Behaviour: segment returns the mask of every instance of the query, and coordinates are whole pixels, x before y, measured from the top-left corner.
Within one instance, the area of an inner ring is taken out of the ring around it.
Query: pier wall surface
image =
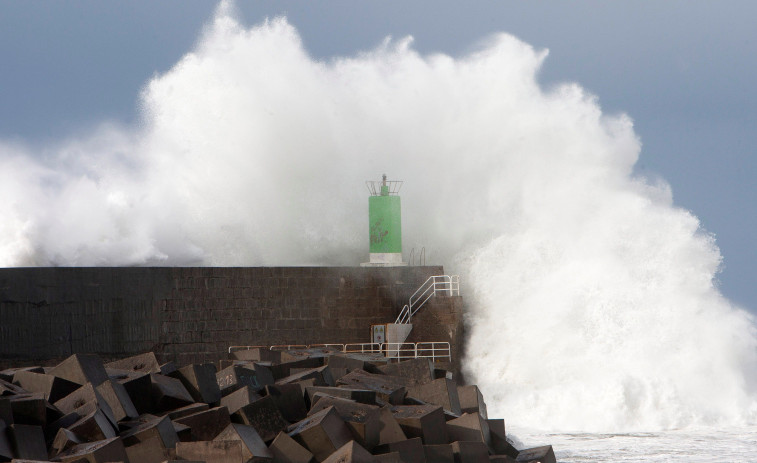
[[[181,365],[224,359],[230,345],[271,345],[370,342],[370,325],[392,322],[412,293],[430,276],[445,273],[441,266],[383,268],[331,267],[206,267],[0,268],[0,365],[44,361],[49,363],[78,352],[95,352],[106,358],[117,358],[153,350],[161,361],[174,361]],[[439,298],[421,311],[430,323],[445,324],[438,327],[414,328],[413,338],[448,335],[445,339],[417,339],[421,341],[455,341],[462,330],[462,304],[459,298]]]

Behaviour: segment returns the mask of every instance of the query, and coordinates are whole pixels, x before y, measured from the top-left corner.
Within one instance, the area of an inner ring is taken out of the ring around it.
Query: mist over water
[[[628,116],[603,114],[595,97],[574,83],[544,89],[538,82],[539,68],[548,55],[505,33],[487,38],[474,53],[458,57],[418,54],[409,39],[387,40],[375,49],[323,62],[310,58],[294,27],[280,18],[249,28],[240,24],[224,3],[194,48],[169,71],[148,81],[139,100],[143,120],[137,128],[109,124],[38,150],[0,139],[0,266],[159,265],[354,265],[367,259],[367,193],[362,182],[379,179],[382,173],[406,183],[402,191],[404,249],[426,247],[428,260],[462,275],[469,312],[468,379],[482,386],[491,414],[522,426],[563,430],[636,430],[755,422],[755,334],[751,317],[722,296],[715,285],[721,257],[712,237],[701,230],[695,215],[674,206],[669,185],[636,176],[633,169],[641,148]]]

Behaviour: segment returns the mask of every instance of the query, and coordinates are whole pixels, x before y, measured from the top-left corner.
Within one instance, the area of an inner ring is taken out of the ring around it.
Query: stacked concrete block
[[[75,355],[50,370],[14,369],[6,373],[16,384],[0,380],[0,461],[19,459],[69,463],[122,461],[126,463],[156,463],[177,460],[217,463],[280,462],[284,463],[339,462],[393,463],[408,462],[555,462],[551,446],[518,451],[506,438],[504,419],[487,419],[482,395],[476,387],[459,387],[445,375],[439,379],[427,360],[388,364],[361,356],[348,356],[325,348],[281,353],[281,362],[244,360],[217,372],[212,364],[159,365],[154,355],[144,354],[104,365],[95,355]],[[328,377],[336,367],[346,372],[336,381]]]

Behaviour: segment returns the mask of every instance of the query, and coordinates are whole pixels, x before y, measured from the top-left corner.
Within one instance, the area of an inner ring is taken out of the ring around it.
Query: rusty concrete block
[[[111,423],[101,409],[97,408],[95,410],[81,417],[78,421],[67,427],[67,429],[80,436],[87,441],[90,442],[108,439],[116,436],[116,433]]]
[[[306,405],[301,387],[297,384],[283,384],[279,385],[269,385],[265,386],[266,395],[272,398],[285,420],[293,423],[305,418],[308,414]]]
[[[400,425],[394,417],[389,406],[380,408],[380,416],[381,428],[379,438],[379,444],[387,444],[407,439],[407,437],[402,429]]]
[[[379,439],[381,430],[380,409],[378,406],[359,403],[350,400],[332,397],[325,397],[312,407],[307,415],[312,415],[322,410],[333,406],[334,408],[350,430],[355,440],[362,446],[370,451],[379,444]]]
[[[313,454],[308,450],[297,442],[284,432],[280,432],[272,442],[268,448],[274,456],[274,460],[278,463],[310,463],[313,458]]]
[[[140,414],[148,413],[153,409],[152,396],[152,382],[149,373],[135,373],[124,378],[118,379],[118,382],[123,385],[133,404],[136,410]]]
[[[221,398],[220,404],[227,407],[230,413],[232,414],[236,412],[241,408],[260,399],[261,397],[254,389],[249,386],[245,386]]]
[[[490,440],[492,449],[496,455],[507,455],[513,459],[517,458],[519,452],[507,439],[505,431],[505,424],[504,419],[488,419],[486,421],[490,431]]]
[[[54,457],[74,446],[85,442],[86,441],[72,431],[65,428],[58,429],[58,431],[50,447],[50,456]]]
[[[126,419],[133,419],[140,415],[133,403],[126,389],[121,383],[109,379],[98,386],[96,390],[109,406],[116,422]]]
[[[234,422],[243,424],[254,427],[260,436],[265,442],[269,442],[273,440],[279,432],[285,430],[289,423],[286,421],[276,405],[275,400],[271,397],[266,396],[237,410],[231,417]]]
[[[227,407],[215,407],[207,410],[173,420],[176,422],[191,427],[191,437],[196,440],[211,440],[215,437],[231,423]]]
[[[376,391],[372,390],[343,387],[334,387],[312,386],[305,389],[305,393],[309,403],[313,404],[312,396],[316,393],[320,392],[333,397],[342,398],[371,405],[376,405]]]
[[[223,430],[214,440],[217,441],[240,441],[242,444],[242,452],[243,462],[257,462],[272,461],[274,457],[272,452],[268,448],[262,439],[253,427],[240,424],[232,423]]]
[[[13,378],[13,383],[19,386],[28,392],[37,393],[42,393],[49,402],[53,403],[69,394],[80,387],[82,385],[52,375],[48,375],[27,370],[21,370],[16,372]]]
[[[291,375],[291,369],[306,368],[311,369],[320,367],[324,365],[324,361],[323,358],[304,358],[300,360],[284,363],[274,364],[268,367],[275,381]],[[256,366],[260,364],[256,364]]]
[[[460,407],[462,413],[469,413],[478,412],[484,420],[488,418],[486,405],[482,394],[476,385],[469,385],[459,386],[458,384],[457,388]]]
[[[173,423],[168,416],[160,418],[156,418],[132,428],[121,434],[121,438],[125,446],[129,447],[138,443],[158,438],[163,448],[174,448],[179,440],[179,438]]]
[[[467,413],[458,418],[446,422],[448,438],[451,442],[458,441],[476,441],[485,443],[488,447],[492,446],[489,426],[485,419],[477,413]]]
[[[426,358],[418,358],[395,363],[388,363],[379,367],[379,370],[385,374],[405,378],[417,384],[425,384],[434,380],[434,369],[430,359]]]
[[[264,348],[254,348],[252,349],[235,351],[229,354],[232,359],[245,361],[264,362],[270,362],[273,364],[277,364],[281,363],[281,351],[275,351]]]
[[[169,374],[169,376],[179,379],[196,402],[202,402],[210,404],[218,403],[221,398],[221,392],[216,377],[216,367],[211,363],[194,364],[183,367]]]
[[[359,444],[353,440],[343,445],[322,462],[325,463],[374,463],[375,459],[373,455]]]
[[[125,463],[129,461],[122,442],[118,437],[112,438],[96,442],[79,444],[54,457],[52,461],[58,461],[64,463],[72,463],[84,460],[90,463],[123,462]]]
[[[529,463],[556,463],[556,459],[551,445],[543,446],[521,450],[516,458],[516,462]]]
[[[423,445],[426,461],[430,463],[455,463],[454,453],[450,444],[439,444],[435,445]]]
[[[377,398],[393,405],[401,405],[408,390],[394,377],[385,375],[368,373],[361,370],[355,370],[339,379],[338,384],[357,389],[366,389],[376,391]]]
[[[49,373],[53,375],[81,385],[89,383],[96,387],[108,379],[108,377],[101,359],[97,356],[92,354],[74,354],[53,368]]]
[[[352,439],[351,433],[344,422],[338,415],[336,411],[333,407],[329,407],[291,426],[288,431],[289,436],[308,449],[314,456],[317,461],[322,461]]]
[[[245,463],[243,457],[241,441],[201,441],[199,442],[179,442],[176,447],[176,455],[177,459],[182,460],[201,461],[207,463]]]
[[[173,420],[190,415],[198,412],[207,410],[210,408],[208,404],[202,403],[194,403],[170,411],[163,414]]]
[[[48,455],[42,426],[20,424],[16,423],[7,426],[6,431],[15,458],[33,460],[48,460]]]
[[[83,416],[92,412],[96,408],[100,408],[111,423],[117,427],[117,421],[113,412],[109,404],[90,382],[60,400],[54,403],[54,406],[59,409],[62,413],[67,414],[76,411],[79,415]]]
[[[447,411],[458,416],[462,415],[457,390],[457,386],[452,380],[444,379],[437,379],[426,384],[415,386],[410,386],[407,391],[408,396],[416,398],[430,404],[441,405]]]
[[[7,426],[4,421],[0,418],[0,461],[9,461],[13,459],[14,455],[12,445],[7,432]]]
[[[443,409],[441,406],[428,404],[426,405],[400,406],[395,406],[391,408],[391,412],[408,438],[419,437],[423,438],[423,443],[427,445],[448,443],[448,439]]]
[[[424,447],[420,438],[412,438],[409,439],[388,444],[384,444],[375,449],[374,448],[374,453],[384,453],[397,452],[399,455],[400,461],[404,463],[425,463],[426,461]],[[434,463],[437,463],[433,460],[430,460]]]
[[[13,416],[13,423],[32,425],[45,426],[47,422],[47,402],[42,393],[35,393],[33,394],[24,394],[11,396],[9,401]]]
[[[14,423],[13,416],[12,408],[9,397],[0,397],[0,418],[6,425]]]
[[[168,411],[194,403],[193,399],[180,380],[160,374],[151,374],[151,394],[153,405],[156,411]]]
[[[305,369],[296,373],[296,369],[290,369],[291,374],[289,376],[276,380],[275,384],[279,385],[282,384],[289,384],[308,379],[313,379],[316,386],[335,386],[335,381],[328,366],[322,366],[317,368]]]
[[[132,371],[132,372],[147,373],[161,373],[161,369],[160,364],[153,352],[149,352],[145,353],[110,362],[104,365],[107,368]]]
[[[458,441],[450,444],[454,454],[455,463],[489,463],[489,451],[485,444],[481,442]]]
[[[239,365],[233,365],[216,373],[215,376],[216,382],[222,396],[228,395],[244,387],[248,387],[256,391],[261,390],[265,385],[274,383],[272,376],[267,370],[261,370],[261,375],[256,370]]]
[[[154,437],[125,447],[126,454],[130,462],[139,463],[161,463],[161,462],[173,459],[171,450],[164,447],[160,438]]]

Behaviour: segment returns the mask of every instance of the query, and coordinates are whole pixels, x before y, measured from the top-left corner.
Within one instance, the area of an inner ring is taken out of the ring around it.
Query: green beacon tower
[[[366,185],[369,191],[369,222],[370,258],[369,262],[360,265],[365,266],[374,266],[378,267],[395,266],[404,266],[408,264],[402,261],[401,207],[399,192],[402,186],[403,181],[387,181],[385,173],[380,182],[372,181],[366,181]]]

